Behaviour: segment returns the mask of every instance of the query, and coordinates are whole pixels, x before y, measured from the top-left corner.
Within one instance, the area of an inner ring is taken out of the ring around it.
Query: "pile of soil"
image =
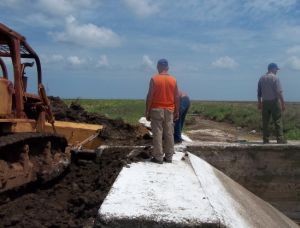
[[[0,227],[91,227],[97,215],[97,212],[115,180],[122,168],[135,161],[141,160],[142,158],[128,156],[133,149],[127,148],[112,147],[105,150],[99,159],[93,160],[80,160],[72,164],[64,176],[59,179],[47,184],[47,186],[36,185],[27,186],[26,188],[0,194]],[[141,125],[135,126],[126,123],[122,120],[113,120],[99,114],[91,113],[86,112],[78,103],[72,103],[69,108],[59,97],[51,97],[52,108],[56,120],[60,120],[76,122],[80,122],[105,125],[105,127],[100,136],[104,140],[107,145],[150,145],[151,142],[148,130]],[[151,148],[148,146],[146,151]]]
[[[20,195],[20,191],[16,192],[11,192],[0,197],[0,227],[75,227],[92,226],[98,210],[123,166],[129,162],[126,156],[131,151],[122,149],[112,149],[106,151],[97,162],[93,161],[82,161],[77,164],[72,164],[68,173],[56,183],[42,188],[27,189],[25,194]]]
[[[58,97],[49,97],[51,102],[52,108],[53,113],[56,120],[75,122],[84,123],[97,124],[105,126],[101,131],[99,137],[108,145],[118,144],[119,145],[147,145],[151,142],[149,132],[143,125],[131,125],[125,122],[121,119],[111,119],[103,115],[96,113],[90,113],[84,110],[84,108],[77,102],[72,102],[69,107]]]

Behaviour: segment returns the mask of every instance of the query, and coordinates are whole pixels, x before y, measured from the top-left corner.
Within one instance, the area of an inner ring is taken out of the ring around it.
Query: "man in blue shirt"
[[[190,107],[190,100],[189,96],[185,93],[181,91],[179,91],[180,105],[179,113],[179,117],[174,126],[174,142],[177,143],[181,143],[183,140],[181,136],[184,123],[186,115]]]

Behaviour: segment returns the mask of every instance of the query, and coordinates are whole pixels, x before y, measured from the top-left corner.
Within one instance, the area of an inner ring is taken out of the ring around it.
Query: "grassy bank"
[[[231,123],[237,126],[248,128],[250,130],[261,131],[261,113],[258,111],[256,102],[215,102],[197,101],[193,101],[190,113],[197,114],[204,116],[207,118],[218,121]],[[283,115],[284,131],[285,136],[289,139],[300,139],[300,103],[287,103],[286,110]]]
[[[221,122],[227,122],[237,126],[247,128],[250,130],[254,130],[261,131],[261,116],[258,110],[255,102],[224,102],[202,101],[192,101],[191,110],[190,108],[189,114],[200,115],[213,120]],[[125,121],[132,124],[136,124],[139,118],[144,115],[145,104],[145,100],[118,100],[86,99],[80,99],[76,101],[83,106],[88,112],[95,112],[103,114],[111,118],[121,118]],[[300,140],[300,103],[287,103],[287,109],[284,113],[283,122],[284,120],[284,128],[285,136],[289,139],[296,139]],[[64,101],[68,104],[75,100],[68,99]]]
[[[102,99],[80,99],[74,100],[70,99],[66,99],[64,103],[70,104],[74,101],[79,103],[86,111],[100,113],[106,116],[111,118],[116,119],[120,118],[129,123],[133,124],[137,124],[140,117],[144,116],[145,108],[145,101],[143,100],[122,100],[112,99],[108,100]]]

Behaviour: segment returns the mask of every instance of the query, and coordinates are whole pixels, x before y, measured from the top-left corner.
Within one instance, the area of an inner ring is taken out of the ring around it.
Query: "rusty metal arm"
[[[5,79],[8,79],[8,75],[6,66],[3,60],[2,59],[1,57],[0,60],[0,65],[2,70],[3,76]]]

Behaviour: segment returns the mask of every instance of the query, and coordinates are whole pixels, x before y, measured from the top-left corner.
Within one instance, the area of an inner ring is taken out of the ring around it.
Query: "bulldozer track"
[[[67,147],[67,140],[62,136],[51,133],[16,133],[0,137],[0,193],[8,190],[17,188],[32,182],[39,180],[46,182],[50,181],[61,175],[68,166],[69,164],[69,160],[68,156],[65,152],[65,148]]]
[[[3,136],[0,137],[0,154],[3,149],[7,149],[8,147],[13,146],[17,144],[34,143],[38,143],[42,142],[38,140],[44,140],[42,141],[48,140],[52,140],[50,141],[56,140],[58,144],[59,143],[60,143],[62,148],[67,146],[67,140],[62,136],[56,134],[50,133],[34,133],[28,132],[30,133],[20,133]]]

